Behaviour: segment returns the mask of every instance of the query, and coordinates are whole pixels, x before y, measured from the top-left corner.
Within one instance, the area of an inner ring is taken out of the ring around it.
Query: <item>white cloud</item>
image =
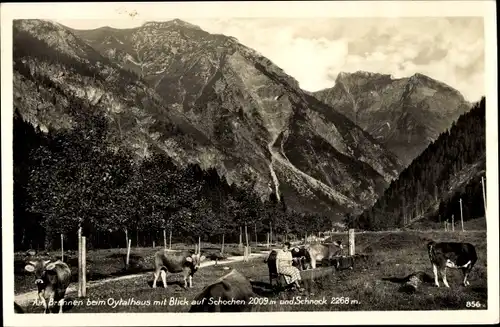
[[[477,65],[481,70],[473,70],[465,74],[458,71],[463,70],[479,61],[484,63],[484,38],[481,19],[463,18],[414,18],[402,19],[337,18],[333,19],[236,19],[191,21],[207,31],[234,36],[242,43],[257,50],[299,81],[302,88],[313,91],[333,86],[335,77],[340,71],[351,72],[361,70],[389,74],[395,77],[406,77],[418,72],[444,82],[457,89],[470,101],[474,101],[484,94],[484,65]]]

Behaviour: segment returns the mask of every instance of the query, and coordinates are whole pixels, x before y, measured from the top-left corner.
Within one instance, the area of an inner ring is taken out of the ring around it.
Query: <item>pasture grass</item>
[[[445,233],[440,231],[422,232],[414,231],[402,232],[376,232],[356,234],[356,253],[367,254],[367,259],[356,262],[353,270],[339,271],[311,281],[303,281],[304,293],[289,291],[276,292],[269,288],[267,267],[261,259],[254,259],[247,262],[239,262],[201,268],[194,276],[192,289],[183,289],[181,275],[168,275],[168,288],[164,289],[160,280],[156,289],[151,288],[153,277],[152,272],[131,280],[113,281],[95,288],[89,288],[83,303],[66,308],[70,312],[188,312],[190,305],[190,301],[206,286],[229,272],[224,266],[235,268],[249,278],[257,295],[268,298],[267,304],[254,306],[253,310],[261,312],[270,311],[359,311],[386,310],[465,310],[467,301],[478,301],[484,306],[480,309],[487,309],[486,240],[486,231]],[[431,239],[437,241],[465,241],[475,245],[479,258],[469,277],[471,285],[466,288],[461,286],[462,276],[459,270],[448,269],[448,281],[451,288],[445,288],[440,280],[441,288],[434,287],[432,271],[427,252],[426,243]],[[422,270],[431,278],[425,282],[413,294],[402,291],[400,279]],[[300,300],[318,300],[326,298],[326,304],[293,304],[283,301]],[[107,303],[110,298],[114,301],[134,299],[137,303],[130,305],[118,305],[113,308],[113,303]],[[169,306],[171,299],[188,300],[188,304]],[[41,306],[28,306],[26,312],[42,312]],[[107,304],[95,305],[87,305],[87,300],[102,300]],[[347,234],[339,233],[336,238],[347,244]],[[69,294],[68,301],[74,298],[75,294]],[[163,304],[154,304],[155,299]]]
[[[88,250],[86,262],[87,268],[87,281],[96,281],[109,278],[147,272],[153,270],[153,260],[155,252],[164,249],[160,246],[154,247],[131,247],[128,269],[125,269],[126,265],[126,248],[101,249]],[[14,254],[14,284],[15,294],[22,293],[35,290],[36,288],[33,282],[33,275],[23,269],[29,260],[40,258],[55,260],[60,259],[61,255],[60,251],[51,251],[34,257],[25,256],[25,252],[19,252]],[[78,256],[76,251],[67,251],[64,256],[64,260],[69,266],[72,272],[72,282],[78,282]],[[224,248],[224,256],[242,256],[245,252],[236,244],[226,244]],[[202,250],[202,254],[207,255],[215,253],[220,253],[220,245],[205,243],[201,243]],[[194,245],[182,244],[172,244],[172,250],[189,250],[194,252]],[[262,250],[266,250],[266,247],[259,246],[257,247],[252,247],[252,254]]]

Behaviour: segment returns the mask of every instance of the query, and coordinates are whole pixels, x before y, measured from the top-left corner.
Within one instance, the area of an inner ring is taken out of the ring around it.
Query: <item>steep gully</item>
[[[278,136],[277,134],[268,144],[268,148],[270,153],[271,153],[271,160],[269,164],[270,173],[274,184],[275,189],[275,193],[278,201],[280,201],[279,186],[279,181],[275,172],[273,168],[274,161],[276,157],[276,154],[272,147]]]
[[[325,193],[332,199],[341,204],[348,205],[355,208],[357,204],[347,197],[340,193],[335,191],[330,187],[318,180],[313,177],[306,174],[302,171],[293,165],[286,156],[283,150],[283,143],[285,138],[282,139],[281,147],[283,154],[280,153],[273,149],[273,145],[278,137],[279,133],[278,135],[272,137],[272,141],[268,143],[268,148],[270,152],[271,156],[271,161],[269,165],[270,172],[272,177],[276,194],[279,201],[279,181],[275,172],[273,166],[275,160],[287,167],[297,174],[304,178],[310,186],[316,189],[321,189]]]

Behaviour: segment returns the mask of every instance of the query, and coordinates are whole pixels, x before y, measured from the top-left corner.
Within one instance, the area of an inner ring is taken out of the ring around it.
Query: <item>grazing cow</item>
[[[250,281],[237,270],[232,270],[230,273],[222,277],[204,289],[194,300],[196,303],[191,306],[189,312],[242,312],[251,311],[253,304],[250,303],[252,297],[255,297]]]
[[[306,248],[309,254],[310,259],[311,263],[311,268],[314,269],[316,268],[316,262],[326,259],[328,262],[335,256],[341,255],[343,251],[343,246],[341,241],[336,241],[330,244],[315,244],[307,245]]]
[[[477,260],[477,256],[475,248],[472,244],[468,243],[448,242],[437,243],[432,241],[427,244],[429,257],[433,268],[434,277],[436,286],[439,287],[439,278],[438,273],[441,273],[442,279],[445,286],[449,287],[446,276],[446,269],[449,268],[461,269],[464,275],[463,284],[465,286],[469,285],[467,279],[470,272]]]
[[[184,281],[184,288],[187,288],[187,279],[189,276],[189,287],[192,287],[192,279],[195,272],[199,269],[201,262],[205,260],[205,256],[200,254],[193,254],[187,251],[176,252],[165,250],[156,251],[154,258],[154,269],[155,267],[154,275],[153,288],[156,288],[156,283],[160,274],[161,275],[164,288],[167,288],[166,275],[167,272],[174,273],[183,273]]]
[[[59,313],[62,313],[65,294],[71,278],[71,272],[69,266],[65,263],[59,260],[51,263],[50,260],[38,260],[36,261],[29,261],[25,268],[26,271],[35,273],[35,283],[38,288],[38,296],[40,300],[44,305],[45,313],[49,313],[53,305],[58,301],[59,307]]]
[[[297,267],[301,270],[305,270],[310,268],[310,264],[311,260],[309,252],[304,246],[300,247],[295,247],[291,249],[293,260],[293,265]]]

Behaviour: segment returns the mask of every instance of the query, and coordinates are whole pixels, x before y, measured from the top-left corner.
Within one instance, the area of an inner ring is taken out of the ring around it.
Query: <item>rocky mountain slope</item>
[[[463,216],[467,220],[485,216],[484,208],[481,178],[486,176],[486,141],[485,124],[486,102],[484,96],[480,102],[476,103],[471,110],[459,117],[449,130],[440,134],[436,141],[430,144],[391,184],[373,206],[355,219],[354,224],[355,228],[370,229],[390,229],[417,225],[422,227],[433,225],[441,230],[444,221],[452,222],[453,215],[458,228],[459,217]],[[462,200],[462,212],[460,207],[459,200]]]
[[[104,28],[87,31],[72,30],[59,24],[37,20],[21,20],[14,23],[15,66],[14,81],[15,104],[24,119],[47,128],[71,128],[71,109],[64,107],[68,97],[76,97],[90,103],[92,108],[104,111],[115,126],[116,145],[134,148],[138,157],[145,156],[152,149],[164,150],[179,164],[195,162],[206,168],[214,167],[230,181],[240,185],[254,181],[256,191],[264,197],[273,191],[286,199],[288,207],[297,211],[331,213],[340,217],[346,212],[358,212],[375,201],[378,195],[398,173],[402,164],[372,137],[345,117],[300,89],[297,82],[266,58],[230,37],[209,34],[197,27],[179,20],[167,22],[149,22],[138,28],[123,30]]]
[[[390,75],[371,73],[359,71],[354,73],[339,73],[334,87],[313,93],[317,98],[330,105],[348,117],[399,157],[406,166],[444,131],[462,114],[471,108],[471,104],[456,90],[447,85],[422,74],[416,74],[408,78],[393,79]]]

